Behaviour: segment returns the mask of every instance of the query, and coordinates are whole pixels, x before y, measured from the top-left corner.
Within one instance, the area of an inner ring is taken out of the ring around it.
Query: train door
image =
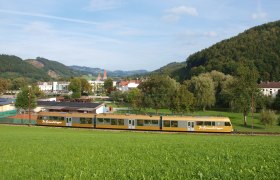
[[[187,131],[194,131],[194,122],[192,121],[187,121]]]
[[[135,129],[135,120],[133,119],[129,119],[128,122],[128,128],[131,129]]]
[[[66,117],[66,126],[72,126],[72,118],[70,117]]]

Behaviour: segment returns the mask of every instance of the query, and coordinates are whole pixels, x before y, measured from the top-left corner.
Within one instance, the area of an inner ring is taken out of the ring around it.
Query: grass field
[[[279,164],[280,160],[279,152],[280,148],[280,136],[245,136],[223,135],[201,135],[182,133],[183,134],[169,133],[151,133],[119,131],[112,131],[81,129],[13,126],[0,125],[0,179],[118,179],[278,179],[280,174],[280,168]]]

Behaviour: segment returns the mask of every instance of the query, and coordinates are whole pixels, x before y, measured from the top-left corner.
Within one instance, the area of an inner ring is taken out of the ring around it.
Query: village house
[[[259,88],[264,95],[273,97],[274,99],[279,92],[280,94],[280,82],[261,82],[258,87],[259,87]]]
[[[121,81],[117,82],[117,85],[116,86],[118,90],[123,91],[121,92],[127,91],[131,89],[136,88],[139,86],[140,82],[141,81],[135,80],[129,80],[127,81]]]

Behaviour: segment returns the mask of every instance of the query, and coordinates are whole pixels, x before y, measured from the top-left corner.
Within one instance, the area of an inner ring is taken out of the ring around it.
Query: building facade
[[[280,94],[280,82],[263,82],[259,84],[259,88],[264,95],[273,97],[274,99],[279,92]]]

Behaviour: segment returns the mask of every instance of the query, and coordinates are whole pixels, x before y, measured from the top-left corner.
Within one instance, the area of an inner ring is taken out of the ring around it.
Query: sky
[[[42,57],[60,62],[66,65],[75,65],[112,70],[138,70],[143,69],[152,71],[172,62],[184,62],[189,55],[206,48],[220,41],[237,35],[245,30],[254,26],[280,19],[280,0],[274,0],[36,0],[0,0],[0,54],[15,55],[23,59],[33,59],[37,57]]]

